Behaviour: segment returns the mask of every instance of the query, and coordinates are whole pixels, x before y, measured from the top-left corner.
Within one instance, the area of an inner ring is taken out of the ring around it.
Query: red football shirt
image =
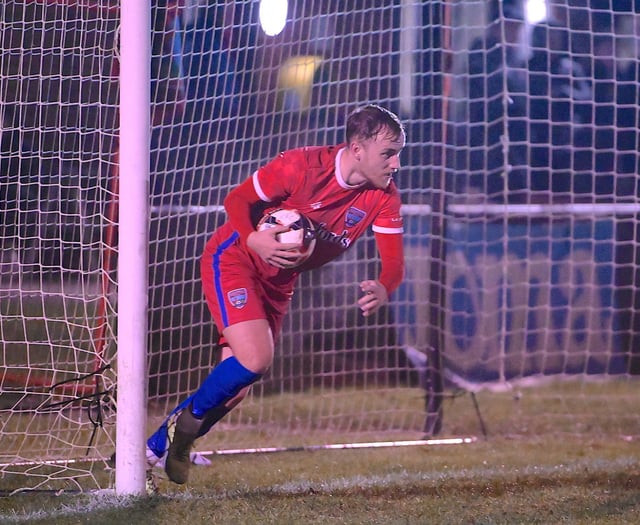
[[[206,245],[202,260],[203,289],[216,324],[221,328],[243,321],[255,319],[268,319],[274,334],[278,334],[299,273],[322,265],[339,256],[371,226],[376,234],[376,241],[383,257],[382,272],[378,278],[391,292],[402,277],[403,262],[401,236],[403,229],[398,192],[393,180],[386,189],[377,189],[366,184],[354,187],[346,184],[340,174],[340,158],[342,146],[327,147],[310,147],[285,152],[255,172],[251,179],[244,182],[253,186],[250,198],[252,204],[257,195],[269,210],[281,207],[297,209],[313,220],[319,233],[313,254],[301,266],[291,269],[280,269],[267,263],[245,245],[229,220],[215,231]],[[252,228],[248,221],[244,227]]]
[[[314,222],[319,231],[314,252],[296,271],[303,271],[323,265],[340,255],[371,226],[374,232],[396,234],[403,233],[403,222],[400,214],[401,200],[393,180],[385,190],[372,187],[365,183],[359,186],[350,186],[345,183],[340,172],[340,156],[344,145],[332,146],[307,147],[284,152],[254,173],[253,178],[254,189],[263,201],[270,204],[269,209],[281,207],[298,210]]]

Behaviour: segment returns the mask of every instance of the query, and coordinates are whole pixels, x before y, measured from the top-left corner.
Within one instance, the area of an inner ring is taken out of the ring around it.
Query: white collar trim
[[[355,189],[360,187],[366,184],[366,181],[356,185],[351,185],[347,183],[344,179],[342,175],[341,166],[341,158],[345,150],[344,146],[342,149],[340,149],[336,156],[335,163],[335,174],[336,180],[340,187],[347,189]]]

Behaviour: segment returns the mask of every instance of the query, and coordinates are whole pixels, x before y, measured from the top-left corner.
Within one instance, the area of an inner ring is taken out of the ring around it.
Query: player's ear
[[[359,141],[355,140],[354,140],[349,145],[352,155],[359,161],[363,150],[362,145]]]

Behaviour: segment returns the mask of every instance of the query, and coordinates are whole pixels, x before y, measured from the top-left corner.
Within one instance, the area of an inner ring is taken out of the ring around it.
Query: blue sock
[[[203,418],[210,409],[222,406],[224,402],[232,398],[243,388],[256,382],[262,375],[252,372],[245,367],[233,356],[224,360],[215,367],[196,392],[177,406],[158,429],[147,439],[147,446],[153,451],[156,456],[161,457],[165,453],[167,446],[168,423],[171,416],[181,410],[185,410],[191,403],[191,413],[198,418]],[[206,433],[216,421],[229,411],[223,410],[219,417],[205,422],[206,431],[201,431],[199,435]]]
[[[159,458],[163,456],[167,449],[168,435],[168,424],[171,416],[187,407],[191,401],[193,396],[190,396],[176,407],[163,422],[157,430],[148,438],[147,443],[148,448],[153,451],[155,455]]]
[[[191,406],[191,410],[194,416],[201,419],[207,411],[222,404],[233,397],[243,388],[252,384],[258,380],[262,374],[258,374],[247,369],[233,356],[224,360],[216,366],[200,387],[192,397]]]

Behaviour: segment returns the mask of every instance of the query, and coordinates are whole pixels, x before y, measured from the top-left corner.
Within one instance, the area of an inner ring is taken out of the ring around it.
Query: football
[[[272,228],[278,225],[286,226],[290,229],[280,233],[276,236],[277,240],[282,243],[298,244],[303,255],[292,261],[288,268],[293,268],[299,266],[310,257],[315,247],[316,240],[314,224],[306,216],[294,209],[285,209],[281,208],[270,211],[262,217],[257,226],[257,230],[260,231]]]

